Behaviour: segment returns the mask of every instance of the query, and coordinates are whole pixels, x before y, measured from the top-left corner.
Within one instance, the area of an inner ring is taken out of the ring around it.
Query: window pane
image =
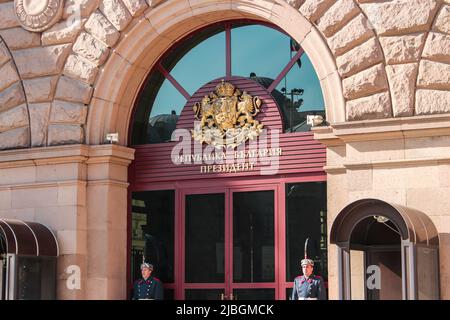
[[[417,260],[418,296],[419,300],[425,300],[429,299],[434,300],[439,300],[439,272],[438,253],[437,249],[419,246],[417,248]]]
[[[272,93],[272,95],[277,102],[281,110],[284,120],[284,127],[286,132],[300,132],[309,131],[311,127],[306,124],[306,115],[322,115],[325,119],[324,102],[319,80],[310,60],[304,53],[299,61],[294,65]]]
[[[51,300],[55,299],[56,287],[56,258],[52,257],[32,257],[18,256],[17,259],[18,263],[17,268],[17,294],[16,299],[21,300]]]
[[[274,241],[274,191],[259,191],[257,192],[239,192],[233,194],[233,282],[271,282],[275,280]]]
[[[174,289],[164,289],[164,295],[163,293],[164,299],[165,300],[175,300],[174,295],[175,294]]]
[[[225,44],[225,34],[223,25],[219,26],[213,26],[205,30],[196,33],[191,37],[183,42],[182,46],[176,47],[163,61],[163,65],[177,81],[188,93],[192,95],[201,87],[208,82],[214,79],[225,76],[226,72]]]
[[[185,239],[186,243],[185,258],[185,281],[189,283],[215,283],[224,282],[224,256],[225,209],[225,194],[219,194],[190,195],[186,196],[185,229]]]
[[[135,281],[141,277],[140,266],[142,262],[142,254],[145,253],[145,261],[154,265],[154,270],[152,274],[159,278],[164,283],[172,283],[174,280],[174,230],[175,192],[172,190],[158,191],[134,192],[132,196],[132,249],[131,264],[132,280]]]
[[[157,71],[154,71],[144,88],[140,96],[137,109],[135,114],[133,126],[132,141],[132,145],[151,143],[157,143],[170,141],[172,132],[175,130],[177,120],[187,100],[184,97],[174,86]]]
[[[401,253],[400,248],[395,250],[389,249],[377,249],[376,246],[371,250],[366,250],[367,260],[367,267],[365,280],[367,291],[367,300],[402,300],[402,280],[401,257]]]
[[[183,108],[186,103],[186,100],[180,92],[174,87],[170,81],[166,79],[163,83],[153,105],[152,110],[150,114],[150,124],[154,126],[157,121],[164,115],[179,115]],[[176,124],[176,117],[170,122],[172,124]]]
[[[308,247],[308,258],[313,259],[315,263],[314,270],[314,274],[321,275],[327,282],[327,237],[326,233],[327,229],[326,216],[326,182],[313,182],[309,183],[286,184],[286,281],[293,281],[295,277],[301,274],[300,262],[304,255],[304,246],[306,238],[309,238]]]
[[[276,78],[289,61],[291,57],[290,42],[290,37],[283,33],[272,28],[260,25],[247,25],[245,26],[237,26],[232,29],[231,34],[231,47],[232,75],[236,76],[249,77],[253,73],[259,78],[267,78],[258,80],[261,82],[267,82]]]
[[[292,296],[292,294],[293,288],[286,288],[286,300],[291,300]]]
[[[273,289],[234,289],[233,292],[234,298],[237,300],[274,300],[275,298],[275,290]]]
[[[222,294],[224,294],[224,290],[222,289],[189,289],[185,290],[185,300],[220,300]]]
[[[350,272],[351,294],[351,300],[365,300],[365,274],[366,276],[365,269],[365,260],[364,251],[356,250],[350,250]]]

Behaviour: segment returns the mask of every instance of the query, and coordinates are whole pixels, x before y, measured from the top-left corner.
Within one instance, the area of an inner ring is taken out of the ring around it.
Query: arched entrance
[[[328,122],[345,122],[345,103],[342,91],[342,85],[335,61],[326,41],[314,26],[299,11],[284,0],[267,1],[263,0],[248,1],[242,0],[217,2],[206,0],[194,1],[167,1],[136,17],[119,41],[98,74],[92,98],[90,102],[85,130],[85,143],[92,145],[101,145],[107,143],[106,135],[110,133],[118,133],[119,145],[132,147],[130,140],[133,112],[137,97],[149,73],[155,66],[161,56],[175,43],[191,32],[213,23],[233,19],[252,19],[273,24],[285,31],[300,44],[310,58],[319,79],[324,98]],[[130,263],[126,272],[120,272],[120,290],[114,291],[122,294],[129,285],[129,280],[124,278],[129,275]],[[118,240],[113,244],[109,240],[108,245],[120,248],[121,256],[127,254],[127,248],[121,246],[122,241]],[[292,245],[289,249],[301,256],[301,252]],[[126,225],[120,224],[122,234],[126,233]],[[125,270],[125,258],[123,263],[116,270]],[[292,192],[292,197],[300,197],[297,192]],[[293,277],[289,276],[285,281],[291,281]],[[321,246],[326,245],[326,241],[321,241]],[[325,173],[320,179],[325,180]],[[298,258],[292,257],[292,261]]]
[[[338,246],[339,292],[339,299],[397,300],[402,299],[439,299],[439,240],[437,230],[429,217],[417,210],[375,199],[361,199],[347,206],[337,216],[332,226],[330,236],[330,242]]]
[[[327,266],[326,223],[325,148],[314,140],[306,115],[325,115],[320,83],[312,65],[299,44],[275,26],[249,20],[230,20],[212,24],[189,35],[165,53],[150,73],[137,101],[129,144],[136,149],[135,160],[130,169],[130,252],[129,285],[139,277],[139,264],[143,259],[155,265],[155,275],[163,280],[166,298],[185,299],[285,299],[289,297],[293,279],[300,273],[299,262],[304,253],[302,245],[308,236],[311,240],[309,256],[316,261],[316,271],[326,279]]]
[[[297,10],[284,0],[277,0],[270,3],[264,0],[223,2],[218,3],[205,0],[192,3],[185,1],[171,1],[158,6],[143,18],[139,18],[111,55],[99,74],[92,100],[90,104],[86,127],[86,142],[93,145],[106,143],[106,133],[119,132],[119,143],[124,146],[128,144],[134,104],[145,79],[163,53],[188,33],[215,22],[231,19],[254,19],[279,26],[300,44],[310,58],[320,80],[326,106],[327,118],[330,123],[345,121],[345,102],[342,92],[342,84],[335,62],[326,41],[311,23]]]

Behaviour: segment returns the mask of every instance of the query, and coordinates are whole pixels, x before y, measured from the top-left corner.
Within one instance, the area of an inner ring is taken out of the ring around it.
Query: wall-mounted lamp
[[[111,144],[120,142],[119,141],[119,134],[117,133],[111,133],[106,135],[106,140]]]
[[[323,123],[324,122],[324,118],[320,115],[307,115],[307,125],[316,126],[317,126]]]
[[[376,221],[377,219],[377,222],[382,223],[387,223],[385,222],[389,221],[389,219],[383,216],[377,215],[375,215],[373,216]]]

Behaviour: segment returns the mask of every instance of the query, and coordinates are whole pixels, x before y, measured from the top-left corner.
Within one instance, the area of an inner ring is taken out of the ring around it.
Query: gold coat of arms
[[[204,97],[201,102],[197,102],[193,107],[195,118],[200,122],[196,122],[192,135],[195,140],[201,143],[205,142],[218,148],[234,148],[248,140],[259,136],[264,126],[253,118],[259,113],[262,102],[257,96],[253,97],[245,91],[242,92],[229,82],[223,81],[215,87],[215,91]]]

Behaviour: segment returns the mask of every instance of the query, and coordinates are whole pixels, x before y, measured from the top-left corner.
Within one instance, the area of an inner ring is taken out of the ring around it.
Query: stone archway
[[[165,3],[148,12],[142,17],[136,19],[134,26],[127,31],[104,66],[96,82],[95,89],[90,105],[86,128],[86,144],[100,144],[104,142],[105,135],[110,132],[118,132],[120,144],[127,145],[128,127],[131,121],[134,101],[142,84],[153,65],[161,54],[165,52],[172,44],[188,33],[216,21],[249,18],[272,23],[283,29],[299,42],[311,60],[320,79],[326,105],[327,117],[330,122],[345,122],[345,109],[341,81],[332,55],[325,41],[315,27],[296,10],[284,1],[249,1],[212,3],[205,1],[198,1],[190,4],[184,1]]]
[[[10,138],[10,143],[0,149],[22,148],[30,145],[34,147],[84,143],[98,144],[103,142],[105,132],[124,130],[114,119],[114,114],[129,102],[119,99],[117,93],[126,92],[133,97],[136,85],[120,89],[120,81],[126,79],[138,82],[150,66],[139,62],[135,58],[144,52],[142,48],[150,44],[155,49],[154,56],[184,32],[168,29],[176,24],[194,29],[211,21],[236,17],[251,17],[277,24],[297,40],[303,40],[302,44],[313,63],[320,78],[324,95],[328,119],[331,124],[347,121],[405,117],[448,113],[449,80],[441,70],[447,70],[449,58],[446,48],[450,32],[446,24],[450,11],[449,3],[441,0],[398,0],[385,2],[346,0],[333,1],[329,0],[220,0],[216,2],[201,0],[88,0],[66,1],[61,21],[42,33],[33,33],[23,30],[14,15],[14,0],[5,0],[0,6],[0,29],[5,44],[11,48],[18,75],[13,72],[5,73],[6,78],[1,86],[23,78],[25,92],[15,95],[36,106],[30,107],[31,143],[23,128],[26,116],[2,117],[0,136]],[[71,23],[72,2],[78,3],[81,22]],[[9,87],[0,89],[0,103],[11,96]],[[135,43],[133,55],[118,48]],[[147,36],[140,46],[131,36],[143,39],[142,33]],[[123,76],[115,77],[114,69],[124,72]],[[0,62],[8,57],[0,51]],[[108,91],[100,88],[107,84],[112,88]],[[126,134],[122,134],[121,144],[124,144]],[[29,63],[38,57],[40,63]],[[93,124],[101,119],[99,126]],[[23,36],[14,36],[19,31]],[[0,110],[2,114],[11,110]],[[119,66],[107,67],[115,63]]]

